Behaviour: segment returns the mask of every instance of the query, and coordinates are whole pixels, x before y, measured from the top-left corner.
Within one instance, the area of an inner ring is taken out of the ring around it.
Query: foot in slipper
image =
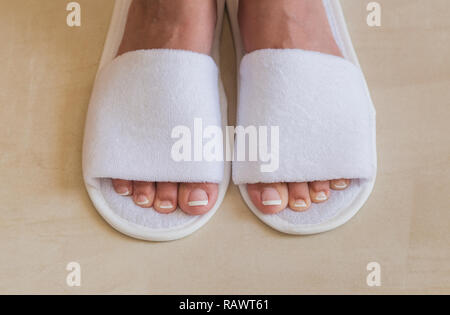
[[[131,5],[123,38],[118,53],[118,57],[128,52],[144,49],[166,49],[187,50],[209,55],[211,51],[216,23],[216,0],[192,0],[188,1],[182,0],[163,1],[149,0],[134,0]],[[163,214],[171,213],[179,207],[186,213],[192,215],[199,215],[207,213],[216,203],[218,195],[218,185],[210,183],[180,183],[129,181],[121,179],[113,179],[113,186],[117,194],[126,197],[132,198],[136,205],[143,208],[151,208]]]
[[[241,0],[239,10],[239,20],[245,51],[249,53],[257,50],[274,48],[279,49],[302,49],[343,57],[333,36],[326,14],[325,9],[321,1],[300,0],[282,0],[278,1],[264,0]],[[247,187],[250,198],[260,211],[267,214],[277,213],[288,207],[294,211],[305,211],[309,209],[312,203],[324,203],[330,198],[330,190],[343,190],[349,187],[351,180],[347,179],[333,180],[297,183],[249,184]]]
[[[227,0],[239,68],[239,85],[237,119],[237,126],[265,126],[273,130],[280,137],[270,141],[267,152],[274,152],[277,168],[268,171],[264,164],[264,158],[252,161],[233,160],[233,182],[239,186],[241,195],[251,211],[266,224],[279,231],[291,234],[304,235],[326,232],[345,224],[359,211],[369,196],[374,186],[377,168],[375,111],[366,82],[353,47],[339,0],[278,0]],[[236,142],[236,149],[243,149],[249,150],[249,144]]]
[[[215,155],[213,159],[203,158],[195,146],[193,150],[186,148],[190,143],[186,134],[195,129],[199,121],[213,130],[225,128],[227,124],[227,101],[218,67],[220,55],[220,37],[226,0],[174,0],[168,1],[146,0],[121,0],[115,2],[113,14],[93,90],[87,114],[83,150],[83,174],[87,190],[96,209],[107,222],[120,232],[135,238],[151,241],[169,241],[186,237],[203,227],[218,210],[224,198],[231,175],[231,163]],[[222,148],[225,139],[217,134],[208,141],[209,148]]]

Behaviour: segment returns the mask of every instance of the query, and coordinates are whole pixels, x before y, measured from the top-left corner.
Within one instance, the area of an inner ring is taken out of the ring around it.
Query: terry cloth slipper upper
[[[279,168],[273,171],[262,171],[261,166],[268,163],[262,161],[252,162],[233,162],[233,181],[240,186],[240,192],[248,206],[263,222],[280,231],[292,234],[310,234],[324,232],[335,228],[347,222],[364,204],[372,190],[376,174],[376,139],[375,112],[363,73],[360,68],[346,25],[339,0],[323,0],[335,38],[345,58],[299,49],[266,49],[253,52],[246,55],[242,47],[237,16],[239,0],[227,0],[227,6],[230,14],[240,66],[238,112],[238,126],[279,126]],[[307,212],[295,212],[288,208],[277,214],[265,215],[256,208],[247,194],[246,183],[307,182],[342,178],[353,179],[350,187],[343,191],[332,191],[330,199],[325,203],[312,205]]]
[[[218,19],[213,48],[213,57],[188,51],[159,49],[129,52],[115,58],[123,35],[131,0],[117,0],[107,40],[88,111],[83,152],[83,170],[86,187],[95,206],[104,219],[121,232],[135,238],[154,241],[167,241],[185,237],[203,226],[214,214],[222,202],[230,178],[230,165],[222,161],[204,162],[176,162],[171,153],[174,142],[172,131],[176,126],[185,126],[194,131],[194,120],[201,117],[203,125],[222,127],[227,124],[227,104],[217,65],[219,56],[219,41],[225,0],[218,1]],[[154,182],[210,182],[219,184],[219,194],[216,204],[207,214],[200,216],[189,216],[178,209],[170,214],[159,214],[153,209],[144,209],[135,205],[131,198],[125,198],[116,194],[112,186],[112,178]]]

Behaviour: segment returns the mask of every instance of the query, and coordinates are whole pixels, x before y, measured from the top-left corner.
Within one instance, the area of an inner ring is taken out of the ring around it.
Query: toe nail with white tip
[[[149,204],[150,203],[149,199],[145,196],[143,195],[139,195],[136,199],[136,204],[140,206],[145,206]]]
[[[324,192],[320,192],[315,195],[315,200],[318,201],[324,201],[328,200],[328,197],[326,193]]]
[[[188,204],[190,207],[194,207],[207,206],[209,202],[207,192],[202,189],[194,189],[190,194]]]
[[[171,209],[173,208],[173,204],[169,201],[162,201],[159,206],[160,209],[165,209],[163,210]]]
[[[294,204],[294,207],[297,208],[307,208],[307,203],[303,200],[296,200]]]
[[[279,192],[275,189],[271,187],[268,187],[263,190],[261,197],[262,204],[265,206],[278,206],[282,204],[282,201]]]
[[[339,189],[343,189],[347,188],[348,185],[347,184],[345,181],[339,181],[333,184],[334,188]]]

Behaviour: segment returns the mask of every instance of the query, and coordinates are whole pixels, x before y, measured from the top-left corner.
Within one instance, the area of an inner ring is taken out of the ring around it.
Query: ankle
[[[280,0],[276,1],[268,0],[241,0],[239,10],[239,21],[245,50],[249,53],[256,50],[269,48],[278,49],[300,49],[317,51],[340,56],[342,55],[336,43],[329,24],[325,9],[321,1],[299,0]]]
[[[128,19],[122,42],[119,49],[118,55],[131,51],[143,49],[167,49],[188,50],[206,54],[210,54],[215,30],[217,15],[216,0],[192,0],[188,1],[182,0],[161,1],[157,0],[134,0],[131,5],[128,15]]]

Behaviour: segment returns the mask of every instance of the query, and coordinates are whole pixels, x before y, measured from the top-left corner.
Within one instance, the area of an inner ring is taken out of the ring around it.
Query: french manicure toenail
[[[326,193],[324,192],[320,192],[316,194],[315,199],[318,201],[324,201],[328,199],[328,197]]]
[[[149,200],[145,195],[139,195],[136,199],[136,204],[141,206],[144,205],[148,205],[150,201]]]
[[[346,188],[348,186],[346,182],[344,181],[338,181],[340,182],[336,182],[334,185],[335,188],[342,189]]]
[[[161,202],[159,207],[162,209],[171,209],[173,208],[173,204],[169,201],[163,201]]]
[[[262,193],[261,196],[262,204],[265,206],[278,206],[282,204],[282,201],[280,196],[277,190],[273,188],[269,187],[271,188],[265,188]]]
[[[120,194],[118,195],[124,196],[128,196],[130,195],[130,191],[127,189],[120,189],[118,193]]]
[[[209,202],[207,193],[202,189],[194,189],[190,194],[188,204],[189,206],[194,207],[203,206],[207,206]]]
[[[307,207],[307,203],[303,200],[296,200],[294,204],[294,207],[297,208],[305,208]]]

